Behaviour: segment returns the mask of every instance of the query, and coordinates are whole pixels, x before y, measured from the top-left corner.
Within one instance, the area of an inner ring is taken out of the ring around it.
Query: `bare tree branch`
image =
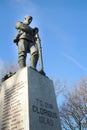
[[[83,130],[85,125],[86,127],[87,125],[86,125],[87,123],[87,77],[83,79],[82,79],[72,87],[69,87],[72,89],[68,90],[67,91],[65,94],[65,99],[67,100],[64,100],[64,102],[60,108],[59,107],[60,112],[60,116],[62,127],[63,130]]]

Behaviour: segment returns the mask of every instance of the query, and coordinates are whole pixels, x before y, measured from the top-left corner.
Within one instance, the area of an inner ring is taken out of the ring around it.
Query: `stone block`
[[[2,83],[2,87],[0,93],[0,130],[61,130],[61,127],[60,122],[58,109],[56,101],[54,89],[52,81],[47,77],[42,75],[36,71],[30,68],[26,67],[22,69],[21,69],[14,75]]]

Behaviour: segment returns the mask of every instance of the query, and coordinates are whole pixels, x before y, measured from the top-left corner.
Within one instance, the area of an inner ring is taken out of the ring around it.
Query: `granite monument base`
[[[0,93],[0,130],[61,130],[61,128],[59,116],[58,109],[55,96],[53,84],[51,80],[45,76],[42,75],[36,71],[30,68],[26,67],[22,69],[21,69],[14,75],[2,83],[2,87]]]

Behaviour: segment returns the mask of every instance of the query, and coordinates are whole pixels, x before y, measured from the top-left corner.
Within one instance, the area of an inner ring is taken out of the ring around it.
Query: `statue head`
[[[25,16],[24,23],[28,25],[32,22],[33,19],[32,16]]]

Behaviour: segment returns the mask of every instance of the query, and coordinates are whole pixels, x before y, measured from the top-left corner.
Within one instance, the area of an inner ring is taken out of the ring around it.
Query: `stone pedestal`
[[[40,74],[36,71],[30,68],[24,67],[26,68],[21,69],[14,75],[2,83],[2,86],[0,94],[0,130],[61,130],[61,129],[58,110],[57,106],[56,101],[53,84],[51,80],[48,78]]]

